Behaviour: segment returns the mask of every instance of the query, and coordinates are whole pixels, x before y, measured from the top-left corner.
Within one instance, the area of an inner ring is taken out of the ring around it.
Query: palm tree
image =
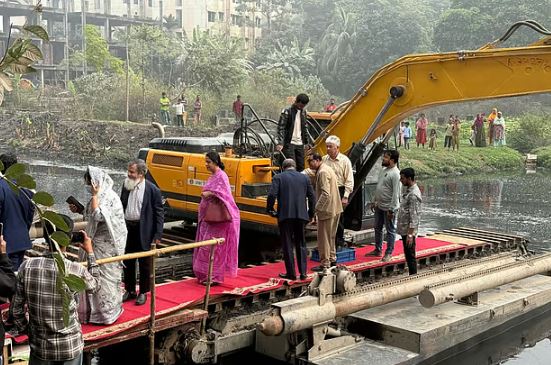
[[[326,73],[333,74],[337,72],[343,59],[353,54],[353,50],[356,42],[356,26],[352,16],[341,7],[337,5],[337,13],[335,21],[328,27],[321,41],[320,45],[322,57],[318,60],[318,67],[321,73]]]

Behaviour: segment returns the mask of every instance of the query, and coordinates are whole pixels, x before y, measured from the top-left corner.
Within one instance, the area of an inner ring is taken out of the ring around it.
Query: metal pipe
[[[214,239],[186,244],[182,244],[153,250],[127,254],[96,260],[96,262],[98,265],[121,261],[159,255],[177,251],[185,250],[212,245],[221,244],[226,240],[223,238],[216,238]],[[85,262],[80,262],[84,267],[88,264]]]
[[[205,292],[205,296],[203,308],[206,311],[208,311],[209,299],[210,294],[210,290],[212,279],[213,263],[214,257],[215,247],[213,244],[210,248],[209,259],[209,264],[208,273]],[[201,323],[201,334],[204,334],[204,332],[206,328],[206,323],[207,319],[208,318],[204,317]]]
[[[256,328],[266,335],[278,335],[309,328],[316,324],[329,320],[329,314],[334,318],[342,317],[359,311],[414,296],[418,294],[426,287],[447,280],[455,280],[484,271],[516,262],[516,258],[510,254],[496,259],[480,259],[475,262],[447,267],[441,269],[391,281],[386,283],[372,285],[363,290],[359,288],[358,293],[333,296],[333,302],[328,302],[321,307],[316,304],[303,306],[302,308],[281,314],[274,305],[275,313],[271,316],[264,319]]]
[[[155,365],[155,335],[156,313],[156,302],[155,298],[156,290],[155,284],[156,270],[156,257],[154,254],[151,258],[151,269],[149,275],[150,286],[151,290],[150,299],[150,316],[149,331],[148,335],[149,339],[149,365]],[[152,242],[150,250],[155,252],[156,248],[156,244]]]
[[[392,106],[396,99],[400,97],[404,94],[405,90],[404,86],[399,85],[391,87],[389,97],[383,107],[379,112],[375,119],[366,133],[362,139],[360,143],[364,146],[373,134],[375,130],[379,125],[387,111]]]
[[[462,298],[478,292],[506,284],[532,276],[546,272],[551,271],[551,254],[545,254],[545,255],[532,259],[512,264],[503,269],[483,271],[464,280],[449,282],[444,282],[435,286],[426,288],[419,294],[419,302],[426,308],[430,308],[436,305],[449,301]]]

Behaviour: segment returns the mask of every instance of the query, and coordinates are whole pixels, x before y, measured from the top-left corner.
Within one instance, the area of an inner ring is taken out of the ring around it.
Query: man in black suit
[[[314,217],[315,199],[313,189],[306,175],[299,173],[296,169],[296,165],[294,159],[285,159],[282,164],[283,172],[274,176],[267,200],[267,210],[273,217],[278,217],[278,221],[286,269],[286,273],[279,274],[283,279],[296,280],[293,247],[294,242],[297,258],[301,281],[306,279],[306,260],[307,256],[305,242],[305,224]],[[274,211],[274,204],[277,198],[278,203],[277,212]]]
[[[125,218],[128,231],[125,253],[132,253],[146,251],[150,249],[152,243],[160,244],[161,236],[163,231],[164,215],[161,192],[155,185],[145,179],[147,168],[145,162],[139,158],[128,163],[127,177],[125,180],[121,195],[121,199],[125,213]],[[125,261],[124,277],[125,287],[124,301],[136,298],[136,306],[145,304],[150,287],[151,257],[137,259],[139,263],[140,294],[136,294],[136,259]]]
[[[296,98],[294,104],[290,107],[283,110],[278,123],[277,134],[277,141],[276,150],[282,152],[286,158],[293,159],[296,163],[298,173],[304,170],[304,152],[308,147],[308,134],[306,124],[307,114],[304,108],[309,102],[309,97],[305,94],[299,94]]]

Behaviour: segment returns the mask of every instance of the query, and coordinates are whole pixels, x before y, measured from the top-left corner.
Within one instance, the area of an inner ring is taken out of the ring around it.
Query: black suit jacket
[[[267,211],[272,212],[276,198],[278,203],[277,214],[279,222],[288,219],[300,219],[308,222],[313,216],[315,211],[315,198],[313,189],[307,176],[292,169],[291,169],[274,176],[267,200]],[[308,206],[305,204],[308,200]]]
[[[164,221],[164,210],[162,200],[161,192],[154,184],[147,180],[145,180],[145,188],[140,219],[140,227],[141,245],[143,250],[149,250],[151,244],[154,240],[161,239]],[[125,211],[126,211],[130,191],[123,187],[121,195],[121,200]]]

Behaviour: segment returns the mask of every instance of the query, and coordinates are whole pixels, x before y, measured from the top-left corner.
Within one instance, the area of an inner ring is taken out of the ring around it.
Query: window
[[[176,0],[176,5],[177,7],[181,7],[182,5],[182,0]]]
[[[216,20],[216,12],[213,12],[209,11],[208,14],[208,22],[215,22]]]
[[[257,27],[260,27],[261,25],[261,18],[257,17],[256,19],[256,23],[255,21]]]
[[[176,19],[181,25],[182,17],[182,11],[181,9],[177,9],[176,12]]]
[[[232,25],[238,25],[238,16],[236,15],[231,15],[232,23],[231,21]]]
[[[153,7],[153,0],[148,0],[148,5],[149,7]]]
[[[223,12],[219,12],[218,15],[218,20],[221,22],[225,21],[224,20],[224,14]]]
[[[138,0],[134,0],[134,4],[137,5],[138,5]]]

